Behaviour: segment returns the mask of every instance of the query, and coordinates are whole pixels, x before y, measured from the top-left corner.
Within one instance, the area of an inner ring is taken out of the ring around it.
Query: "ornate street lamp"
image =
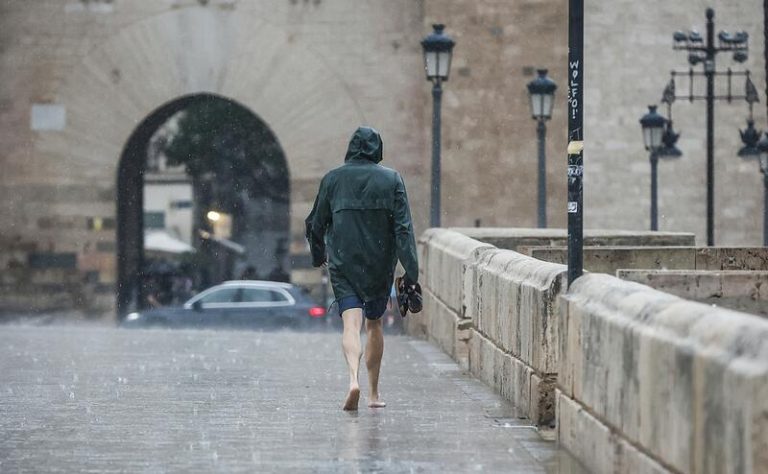
[[[667,105],[667,121],[664,133],[662,137],[663,146],[657,153],[659,158],[678,158],[682,156],[682,152],[675,146],[680,136],[680,133],[676,133],[673,128],[672,111],[672,104],[676,101],[675,86],[674,80],[670,80],[663,92],[661,102]]]
[[[434,24],[432,33],[423,39],[421,43],[423,50],[426,79],[433,83],[433,142],[431,180],[431,198],[430,217],[431,227],[440,227],[440,187],[441,165],[440,161],[441,135],[441,108],[442,82],[447,81],[449,76],[453,49],[455,44],[454,40],[443,33],[445,26],[441,24]]]
[[[706,101],[706,141],[707,159],[706,172],[707,246],[714,246],[714,207],[715,203],[714,168],[714,122],[715,102],[721,100],[730,103],[733,99],[745,97],[731,94],[733,77],[745,76],[749,79],[749,71],[733,71],[729,68],[725,71],[716,69],[716,59],[720,53],[730,54],[734,62],[743,63],[748,59],[748,34],[744,31],[733,33],[721,31],[715,36],[714,11],[711,7],[705,11],[706,21],[706,31],[703,35],[696,31],[676,31],[673,36],[673,49],[688,52],[688,61],[691,67],[685,72],[672,72],[672,81],[677,76],[688,77],[690,83],[689,94],[679,97],[690,101],[701,100]],[[694,79],[698,77],[704,77],[706,84],[706,94],[695,93]],[[717,78],[727,80],[727,94],[715,94],[715,83]],[[700,64],[704,66],[702,71],[694,71],[693,67]]]
[[[554,101],[554,94],[557,87],[555,83],[547,75],[547,69],[539,69],[537,78],[528,83],[527,87],[529,93],[531,114],[533,119],[537,121],[538,153],[538,228],[547,228],[546,205],[546,158],[545,154],[546,132],[546,127],[545,122],[551,118]]]
[[[657,203],[657,169],[659,156],[659,152],[664,145],[664,137],[667,121],[665,118],[656,112],[657,107],[654,105],[649,105],[649,112],[640,119],[645,147],[650,152],[651,172],[651,230],[654,231],[658,230]]]
[[[756,88],[748,74],[745,85],[745,99],[748,103],[749,111],[747,122],[747,128],[743,130],[739,130],[742,141],[745,145],[738,151],[738,156],[744,158],[756,158],[761,154],[758,145],[760,138],[761,132],[754,127],[753,108],[755,103],[759,102],[759,95]]]
[[[747,120],[747,128],[743,130],[739,130],[744,146],[738,151],[737,156],[744,158],[757,158],[761,153],[758,146],[760,139],[760,132],[754,126],[754,120],[751,118]]]
[[[760,169],[763,175],[764,181],[764,204],[763,217],[764,221],[763,226],[763,246],[768,247],[768,133],[756,144],[759,152]]]

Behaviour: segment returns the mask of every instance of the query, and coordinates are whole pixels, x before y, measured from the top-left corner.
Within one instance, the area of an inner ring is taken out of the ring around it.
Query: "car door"
[[[231,324],[231,320],[237,311],[242,289],[238,287],[230,286],[224,286],[222,287],[215,287],[200,294],[198,298],[190,300],[193,306],[198,301],[199,308],[192,307],[190,310],[188,325],[204,327],[225,327]]]
[[[273,329],[292,325],[294,319],[285,309],[292,305],[292,299],[286,291],[280,288],[272,288],[261,286],[243,287],[238,304],[238,310],[235,316],[236,320],[235,325],[242,328],[257,329]]]

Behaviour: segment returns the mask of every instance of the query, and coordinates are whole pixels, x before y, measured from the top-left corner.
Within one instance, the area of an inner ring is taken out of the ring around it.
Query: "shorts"
[[[354,308],[361,308],[366,319],[372,320],[376,320],[380,319],[386,310],[390,299],[387,297],[380,298],[367,302],[363,302],[358,296],[354,295],[352,296],[343,297],[338,300],[339,312],[340,318],[344,311]]]

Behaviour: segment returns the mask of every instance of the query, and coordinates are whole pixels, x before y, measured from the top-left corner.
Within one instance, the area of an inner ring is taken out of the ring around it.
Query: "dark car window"
[[[272,297],[272,301],[279,302],[286,302],[289,300],[288,299],[284,293],[277,291],[270,291]]]
[[[272,290],[260,288],[244,288],[241,301],[247,303],[276,302],[284,302],[288,299],[280,292]]]
[[[223,288],[212,292],[202,297],[200,301],[204,304],[219,303],[231,303],[236,301],[237,294],[239,290],[238,288]]]

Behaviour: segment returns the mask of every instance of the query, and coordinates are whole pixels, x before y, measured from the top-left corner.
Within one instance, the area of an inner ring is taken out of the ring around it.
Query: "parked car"
[[[126,328],[143,327],[186,327],[248,329],[273,329],[284,328],[307,329],[318,329],[327,327],[329,320],[325,308],[315,303],[305,291],[291,284],[271,281],[240,280],[230,281],[211,287],[192,297],[180,307],[161,307],[128,314],[121,325]]]

